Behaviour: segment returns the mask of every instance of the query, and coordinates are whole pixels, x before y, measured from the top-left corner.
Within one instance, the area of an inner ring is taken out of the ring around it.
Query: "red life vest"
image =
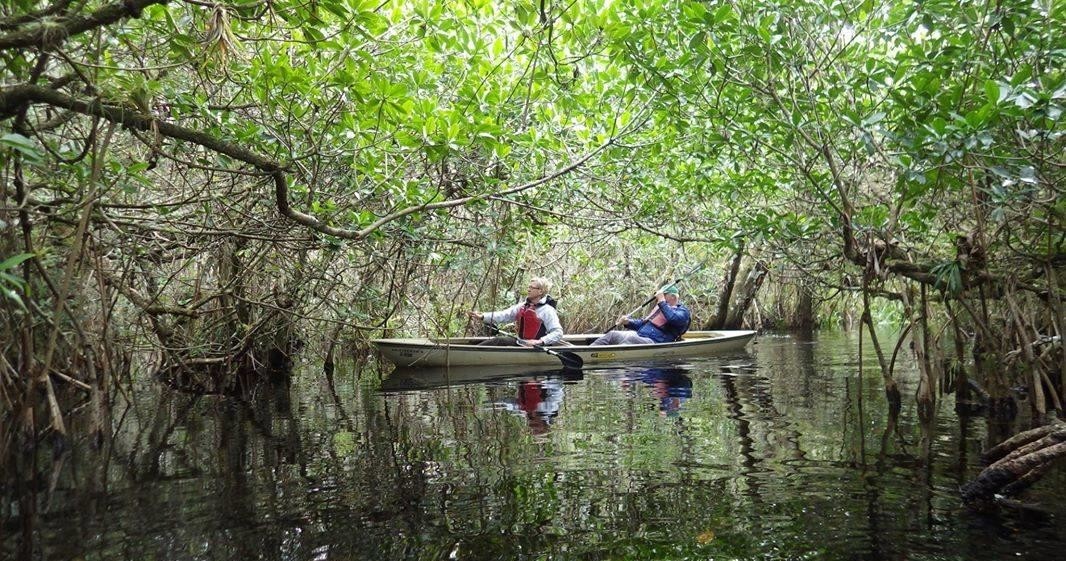
[[[661,329],[667,324],[667,320],[665,316],[657,306],[645,319],[655,326]]]
[[[536,314],[536,310],[541,304],[534,304],[527,302],[518,313],[516,320],[516,327],[519,339],[536,339],[541,338],[548,333],[541,320]]]

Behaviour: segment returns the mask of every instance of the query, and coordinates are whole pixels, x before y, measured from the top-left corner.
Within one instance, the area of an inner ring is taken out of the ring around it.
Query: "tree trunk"
[[[741,264],[744,252],[744,243],[742,242],[735,254],[723,280],[721,289],[719,293],[716,312],[714,317],[707,327],[712,330],[717,329],[722,329],[729,314],[729,306]]]
[[[901,395],[898,385],[893,376],[894,360],[890,363],[886,358],[873,324],[871,315],[869,311],[869,297],[868,286],[863,286],[863,298],[864,306],[861,318],[867,327],[870,338],[874,348],[882,376],[886,398],[889,406],[889,414],[896,419],[901,409]],[[860,351],[862,347],[862,343],[860,339]],[[860,326],[860,336],[861,338],[861,324]]]
[[[797,302],[794,313],[791,328],[805,331],[809,331],[813,329],[815,324],[814,317],[814,304],[813,295],[809,287],[803,284],[797,285]]]
[[[921,284],[920,291],[920,298],[917,303],[919,307],[915,310],[914,293],[914,287],[910,286],[902,292],[905,313],[911,323],[912,333],[911,344],[919,372],[919,382],[916,395],[919,417],[924,420],[932,417],[935,407],[936,391],[936,375],[928,355],[932,346],[927,319],[928,305],[926,297],[925,286]]]
[[[953,338],[955,354],[953,362],[948,367],[945,373],[951,385],[950,391],[956,393],[956,411],[964,410],[973,408],[973,401],[970,391],[970,385],[965,366],[965,336],[959,322],[958,315],[946,300],[945,305],[951,320],[953,331]]]
[[[745,314],[760,289],[768,271],[766,265],[760,261],[756,261],[753,265],[740,289],[740,297],[736,306],[730,309],[727,319],[723,327],[726,329],[737,329],[741,328]]]

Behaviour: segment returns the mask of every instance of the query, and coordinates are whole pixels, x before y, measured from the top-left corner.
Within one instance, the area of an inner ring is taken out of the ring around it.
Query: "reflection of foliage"
[[[153,534],[135,529],[176,525],[176,537],[192,543],[199,538],[231,551],[254,551],[281,542],[291,551],[306,553],[329,542],[332,555],[353,559],[376,558],[439,559],[458,549],[460,559],[563,558],[655,559],[852,557],[857,548],[877,547],[889,559],[933,535],[947,552],[985,529],[961,532],[951,522],[956,503],[947,494],[955,477],[948,438],[930,471],[939,478],[928,487],[914,484],[913,476],[931,467],[914,465],[908,454],[892,455],[884,469],[859,468],[857,425],[883,426],[885,412],[872,379],[863,388],[867,410],[863,418],[848,418],[859,396],[845,393],[854,381],[851,340],[825,337],[818,345],[766,344],[759,347],[757,369],[746,354],[740,370],[720,371],[740,357],[708,362],[692,372],[693,394],[680,420],[658,416],[655,395],[644,385],[629,386],[609,373],[590,373],[581,383],[569,385],[564,408],[549,434],[534,436],[520,418],[488,406],[516,392],[515,380],[385,396],[342,367],[333,386],[303,370],[281,399],[262,390],[256,403],[204,400],[189,405],[165,393],[157,403],[143,395],[132,417],[146,429],[124,425],[112,445],[128,461],[108,464],[110,517],[83,517],[74,522],[123,534],[121,539],[92,531],[80,550],[90,554],[119,542],[130,557],[161,547]],[[887,515],[917,504],[946,523],[917,531],[909,519]],[[49,548],[72,547],[61,532],[45,531]],[[57,498],[56,509],[84,498],[73,490]],[[71,520],[52,515],[44,524],[70,528]],[[153,466],[149,483],[132,475]],[[871,547],[869,535],[885,538]]]
[[[217,4],[147,0],[50,3],[21,0],[3,14],[0,29],[0,133],[5,209],[2,255],[36,254],[43,260],[20,280],[4,277],[5,303],[19,284],[50,289],[18,293],[35,321],[9,322],[12,340],[47,341],[45,358],[5,348],[6,361],[48,371],[72,355],[96,362],[90,368],[62,367],[76,390],[148,346],[165,366],[194,367],[167,380],[190,391],[231,391],[233,364],[257,370],[272,356],[290,356],[312,335],[361,341],[378,334],[452,333],[466,328],[457,310],[500,306],[529,273],[556,276],[568,326],[597,331],[694,261],[715,264],[685,286],[694,311],[708,321],[723,280],[714,270],[738,252],[793,288],[776,292],[778,317],[854,312],[858,293],[899,298],[915,286],[940,288],[949,299],[1018,293],[1013,307],[999,301],[955,309],[964,331],[1002,342],[1059,331],[1063,253],[1061,3],[1004,0],[992,8],[943,0],[891,3],[650,0],[612,3],[276,1]],[[1033,326],[1015,331],[1014,316],[1034,316]],[[47,409],[56,430],[62,427],[57,400]],[[964,315],[980,308],[1000,324]],[[925,309],[906,318],[939,318]]]

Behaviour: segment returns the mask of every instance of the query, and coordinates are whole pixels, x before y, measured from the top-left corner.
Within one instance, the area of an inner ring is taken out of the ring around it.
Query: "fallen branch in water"
[[[986,506],[998,498],[1017,495],[1039,480],[1052,466],[1055,461],[1066,456],[1066,422],[1058,422],[1020,433],[989,450],[984,456],[985,460],[991,462],[975,479],[964,485],[961,489],[962,498],[966,504],[975,507]]]

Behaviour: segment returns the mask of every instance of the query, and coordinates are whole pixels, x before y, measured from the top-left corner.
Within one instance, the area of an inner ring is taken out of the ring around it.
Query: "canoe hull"
[[[477,346],[477,342],[486,338],[444,338],[440,339],[376,339],[372,342],[385,359],[401,367],[478,366],[507,365],[554,367],[561,363],[558,357],[534,348]],[[550,347],[554,351],[572,353],[581,357],[585,365],[621,363],[636,361],[693,358],[743,349],[754,336],[754,331],[736,330],[732,331],[696,331],[686,333],[684,339],[678,342],[646,345],[609,345],[593,346],[586,344],[598,335],[594,334],[569,335],[564,339],[572,345]]]

